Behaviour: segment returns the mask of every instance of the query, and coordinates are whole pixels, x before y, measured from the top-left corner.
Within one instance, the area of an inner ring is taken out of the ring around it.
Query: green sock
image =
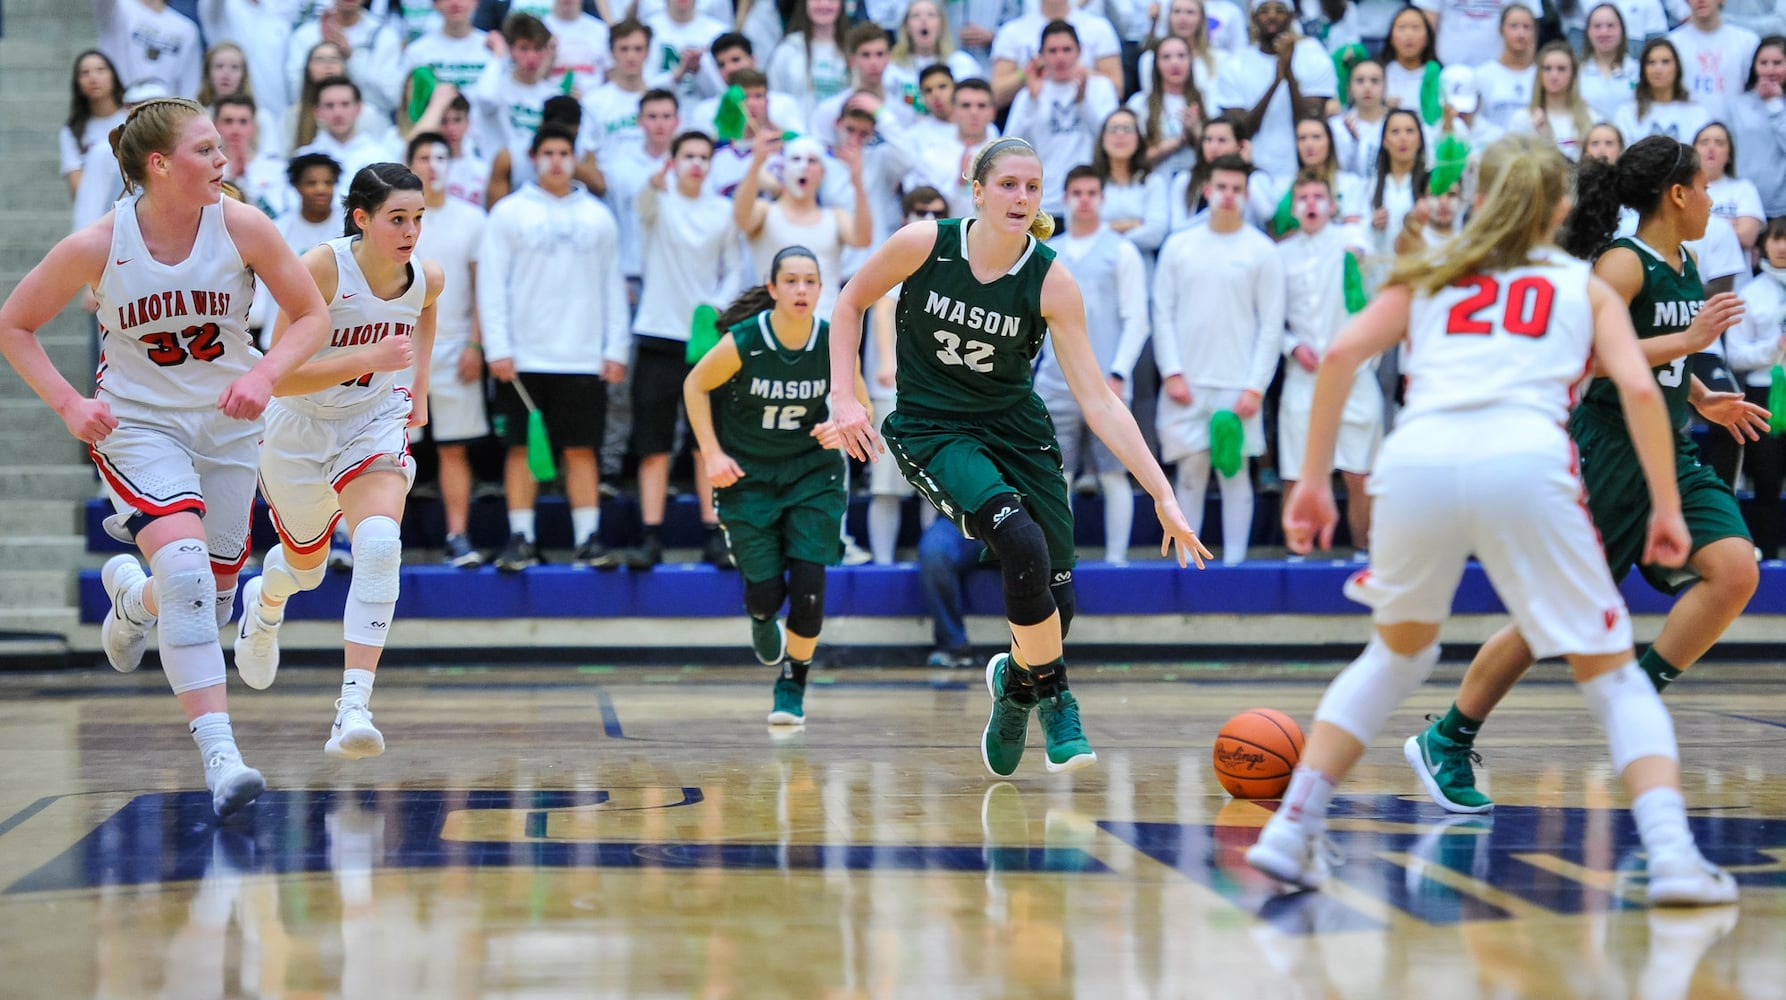
[[[1683,673],[1659,654],[1652,647],[1644,652],[1638,662],[1640,667],[1649,677],[1659,694]]]
[[[1482,721],[1463,714],[1454,703],[1442,719],[1438,721],[1436,728],[1438,734],[1451,742],[1467,746],[1472,744],[1482,725]]]

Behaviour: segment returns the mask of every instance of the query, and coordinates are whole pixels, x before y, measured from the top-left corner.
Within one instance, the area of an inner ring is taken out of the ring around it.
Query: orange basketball
[[[1303,749],[1304,739],[1300,728],[1288,715],[1269,708],[1253,708],[1234,716],[1220,730],[1214,744],[1213,756],[1214,770],[1221,785],[1236,798],[1259,799],[1276,798],[1283,793]]]

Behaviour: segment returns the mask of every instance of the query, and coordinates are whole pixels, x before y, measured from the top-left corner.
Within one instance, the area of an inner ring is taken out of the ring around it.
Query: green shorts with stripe
[[[1678,569],[1638,564],[1646,541],[1651,510],[1647,485],[1633,445],[1623,422],[1609,426],[1605,419],[1579,408],[1570,420],[1569,431],[1578,448],[1581,475],[1587,491],[1587,506],[1602,543],[1615,581],[1621,581],[1635,565],[1650,585],[1664,594],[1676,595],[1699,580],[1688,565]],[[1696,445],[1677,438],[1675,463],[1683,517],[1690,536],[1691,553],[1723,538],[1738,537],[1748,541],[1751,537],[1732,492],[1712,470],[1699,462]]]
[[[826,450],[765,467],[737,459],[747,474],[732,485],[715,490],[715,508],[741,575],[748,582],[759,582],[779,577],[791,559],[829,566],[839,565],[842,554],[841,529],[848,502],[845,458],[840,451]]]
[[[1071,570],[1076,564],[1072,517],[1058,442],[1045,405],[1034,393],[1004,412],[960,418],[943,418],[902,407],[886,417],[881,433],[906,479],[943,514],[952,520],[967,538],[974,538],[968,517],[995,496],[1015,492],[1046,537],[1053,571]]]

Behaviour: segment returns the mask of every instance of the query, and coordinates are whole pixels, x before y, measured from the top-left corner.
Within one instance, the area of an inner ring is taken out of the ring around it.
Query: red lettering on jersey
[[[1618,609],[1614,608],[1609,608],[1604,610],[1603,615],[1605,627],[1609,632],[1614,629],[1619,619]]]

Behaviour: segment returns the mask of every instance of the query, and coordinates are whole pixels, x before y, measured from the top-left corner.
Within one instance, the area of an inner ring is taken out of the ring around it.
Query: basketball
[[[1299,726],[1284,713],[1268,708],[1253,708],[1236,715],[1223,725],[1214,743],[1213,764],[1219,782],[1233,797],[1248,799],[1275,798],[1283,793],[1302,751],[1304,739]]]

